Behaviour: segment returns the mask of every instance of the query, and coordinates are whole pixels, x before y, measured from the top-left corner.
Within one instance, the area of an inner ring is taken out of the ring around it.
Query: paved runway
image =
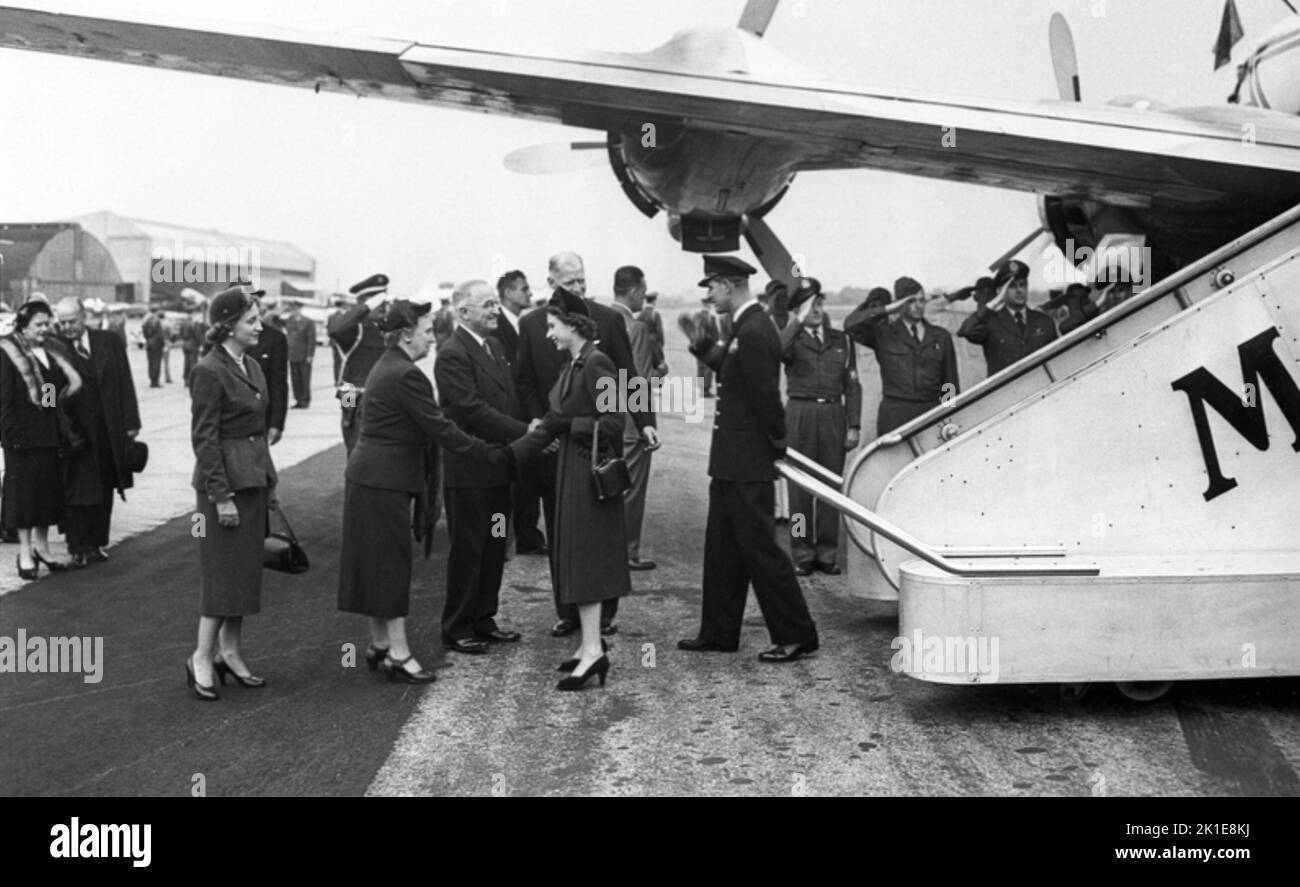
[[[187,795],[200,786],[209,795],[586,795],[590,794],[807,795],[1300,795],[1300,708],[1295,680],[1186,684],[1169,700],[1138,706],[1099,686],[1077,703],[1061,702],[1054,687],[947,687],[923,683],[890,671],[894,615],[848,597],[846,579],[817,576],[803,586],[822,635],[821,653],[791,666],[767,666],[754,659],[769,641],[751,599],[740,654],[698,654],[677,652],[674,641],[696,631],[706,491],[704,464],[710,425],[666,418],[664,449],[655,457],[644,551],[661,569],[634,575],[635,595],[624,601],[608,687],[570,695],[556,692],[554,667],[574,645],[548,636],[553,614],[544,560],[518,557],[507,565],[501,621],[526,637],[480,658],[445,654],[438,643],[447,539],[441,527],[433,559],[416,564],[411,624],[414,648],[425,663],[440,666],[438,682],[424,689],[388,684],[349,661],[347,644],[365,647],[364,620],[334,610],[344,454],[336,445],[282,471],[281,495],[314,562],[311,572],[296,577],[267,572],[262,613],[246,622],[247,658],[271,683],[264,691],[228,687],[217,704],[200,704],[187,694],[181,671],[196,631],[197,551],[184,513],[115,547],[111,563],[42,580],[0,599],[0,636],[103,636],[103,681],[87,685],[78,674],[0,674],[0,795]],[[331,401],[310,421],[329,424]]]

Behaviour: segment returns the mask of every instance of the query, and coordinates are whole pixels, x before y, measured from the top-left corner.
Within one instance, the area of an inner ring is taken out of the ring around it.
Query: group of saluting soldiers
[[[559,664],[561,690],[582,689],[593,676],[605,685],[618,598],[630,591],[629,571],[655,567],[640,558],[639,541],[650,455],[661,444],[654,412],[613,413],[601,407],[603,382],[666,374],[661,329],[645,322],[645,276],[632,265],[617,270],[613,308],[588,299],[582,258],[561,252],[548,263],[549,300],[543,310],[526,311],[531,296],[522,271],[458,286],[451,301],[457,324],[441,344],[433,369],[439,395],[417,363],[432,351],[437,337],[430,305],[389,298],[387,276],[377,274],[351,288],[357,304],[330,319],[329,334],[343,355],[338,375],[343,437],[348,451],[338,592],[339,610],[369,616],[368,666],[393,681],[426,684],[436,677],[415,659],[406,636],[414,537],[427,547],[438,513],[445,508],[451,541],[441,635],[446,649],[475,656],[522,637],[496,623],[507,540],[501,524],[512,514],[519,549],[548,555],[558,619],[553,636],[581,635],[575,654]],[[852,341],[875,350],[884,384],[876,430],[880,435],[905,424],[959,391],[952,336],[925,320],[926,290],[911,278],[899,278],[892,293],[879,288],[835,331],[827,318],[819,282],[809,277],[753,295],[748,280],[757,270],[733,256],[704,256],[706,316],[678,316],[695,359],[718,377],[718,395],[708,468],[710,478],[699,631],[677,645],[689,652],[736,652],[748,590],[753,587],[774,646],[758,655],[761,662],[790,663],[818,649],[819,638],[797,579],[819,569],[835,575],[838,515],[819,512],[808,494],[792,493],[791,511],[809,518],[791,540],[793,560],[775,539],[775,465],[791,446],[838,473],[860,438],[861,397]],[[262,329],[256,298],[234,287],[213,298],[209,312],[211,351],[196,367],[192,385],[197,508],[217,530],[201,538],[203,577],[198,649],[187,663],[187,684],[200,700],[219,699],[213,680],[232,676],[244,687],[264,686],[241,659],[240,624],[259,607],[262,546],[276,481],[266,439],[267,386],[256,362],[244,358]],[[1028,266],[1013,260],[973,288],[978,306],[957,333],[982,346],[992,374],[1057,337],[1052,317],[1026,306]],[[633,487],[619,498],[600,497],[592,484],[593,465],[616,456],[627,461]],[[550,543],[527,540],[530,504],[541,497]],[[780,400],[781,366],[786,368],[788,402]]]

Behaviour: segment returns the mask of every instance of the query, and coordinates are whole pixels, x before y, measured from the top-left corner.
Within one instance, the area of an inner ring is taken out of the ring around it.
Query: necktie
[[[820,345],[822,340],[822,332],[820,327],[815,327],[813,330],[813,335],[818,344]]]
[[[1023,336],[1026,332],[1026,321],[1023,312],[1017,311],[1015,314],[1015,319],[1019,332]]]
[[[82,339],[78,339],[76,343],[76,350],[79,356],[89,363],[90,360],[90,355]]]
[[[920,329],[918,324],[910,324],[909,327],[911,331],[912,336],[916,342],[920,343],[921,339]]]

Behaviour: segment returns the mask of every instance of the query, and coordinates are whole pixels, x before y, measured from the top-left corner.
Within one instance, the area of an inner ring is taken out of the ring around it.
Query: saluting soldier
[[[860,440],[861,388],[857,377],[855,349],[844,332],[832,328],[824,309],[825,297],[816,278],[802,278],[788,305],[795,319],[781,330],[782,360],[786,367],[787,396],[786,413],[787,445],[835,473],[843,472],[846,451],[855,448]],[[790,485],[791,545],[797,575],[808,576],[817,568],[832,576],[842,573],[837,563],[839,514],[796,485]],[[802,514],[802,522],[792,519]]]
[[[389,278],[381,273],[368,278],[348,289],[357,299],[355,305],[329,318],[327,326],[329,337],[343,353],[336,396],[340,399],[342,408],[341,427],[346,449],[349,455],[355,446],[360,428],[360,411],[365,382],[371,370],[386,350],[382,333],[376,326],[371,314],[389,300],[387,294]]]
[[[679,641],[679,650],[736,652],[749,588],[752,583],[774,647],[758,655],[761,662],[788,663],[818,649],[818,635],[790,560],[775,538],[774,497],[775,461],[786,454],[786,421],[780,397],[781,342],[774,324],[750,291],[748,279],[757,270],[743,261],[729,256],[704,256],[705,279],[700,282],[719,311],[731,316],[733,334],[719,343],[705,333],[690,315],[683,313],[677,321],[691,343],[691,353],[718,372],[719,394],[709,458],[709,502],[704,553],[702,614],[698,636]]]
[[[876,434],[880,436],[901,426],[938,405],[945,396],[955,396],[960,390],[954,343],[948,331],[927,322],[924,316],[927,294],[920,283],[909,277],[901,277],[894,284],[894,302],[882,306],[871,298],[845,319],[844,329],[851,339],[874,350],[880,367],[882,383],[882,397],[878,411]]]
[[[1010,260],[999,267],[994,279],[998,294],[993,300],[977,308],[959,328],[958,335],[983,347],[989,377],[1058,338],[1056,326],[1050,315],[1027,307],[1029,266],[1017,260]]]

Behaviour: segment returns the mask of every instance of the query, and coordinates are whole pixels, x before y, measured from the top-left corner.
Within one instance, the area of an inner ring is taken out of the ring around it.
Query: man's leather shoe
[[[494,629],[493,631],[485,633],[480,633],[477,635],[478,639],[491,643],[509,643],[518,642],[521,638],[521,634],[518,632],[499,629]]]
[[[611,636],[617,634],[619,629],[617,623],[610,619],[608,620],[602,620],[600,631],[602,636]]]
[[[779,645],[759,654],[758,658],[760,662],[775,663],[781,663],[792,662],[819,649],[817,643],[811,644],[797,644]]]
[[[680,639],[677,645],[680,650],[692,652],[720,652],[730,653],[738,651],[738,646],[730,646],[696,637],[698,638]]]
[[[579,628],[575,623],[567,619],[560,619],[553,627],[551,633],[553,637],[566,637],[571,635]]]
[[[800,564],[795,566],[794,571],[796,576],[805,577],[810,575],[814,572],[812,566]]]
[[[655,569],[657,566],[654,561],[644,560],[632,560],[627,564],[630,571],[646,571]]]
[[[821,564],[819,566],[822,572],[828,575],[834,576],[843,574],[841,568],[834,564]]]
[[[87,560],[91,562],[107,562],[110,558],[100,547],[94,547],[87,554]]]
[[[472,655],[480,655],[488,652],[488,645],[486,641],[472,638],[462,638],[450,641],[445,645],[447,650]]]
[[[69,562],[72,567],[78,569],[86,567],[88,564],[88,560],[87,555],[79,552],[70,556]]]

